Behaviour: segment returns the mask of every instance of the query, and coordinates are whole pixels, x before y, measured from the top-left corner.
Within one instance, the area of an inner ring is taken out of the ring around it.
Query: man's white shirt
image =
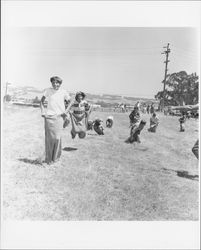
[[[66,100],[68,101],[70,100],[70,96],[67,91],[63,89],[55,90],[52,88],[47,88],[46,90],[45,88],[43,95],[47,100],[48,103],[47,108],[46,114],[49,116],[60,115],[65,112],[65,105],[64,101]]]

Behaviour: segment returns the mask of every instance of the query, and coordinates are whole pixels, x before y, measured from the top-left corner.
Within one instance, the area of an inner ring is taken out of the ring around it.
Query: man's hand
[[[41,116],[44,118],[46,118],[46,116],[44,104],[46,97],[44,96],[42,96],[40,105],[41,109]]]
[[[67,116],[67,114],[66,113],[62,113],[61,116],[64,120]]]

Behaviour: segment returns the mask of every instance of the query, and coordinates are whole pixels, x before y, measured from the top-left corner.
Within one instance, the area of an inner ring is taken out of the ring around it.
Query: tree
[[[198,77],[195,72],[189,75],[184,71],[179,71],[181,72],[170,74],[168,75],[166,81],[165,100],[164,104],[166,105],[164,106],[171,105],[190,105],[197,104],[198,102],[198,96],[199,86]],[[160,101],[161,104],[163,97],[163,91],[159,91],[155,96],[156,99]]]

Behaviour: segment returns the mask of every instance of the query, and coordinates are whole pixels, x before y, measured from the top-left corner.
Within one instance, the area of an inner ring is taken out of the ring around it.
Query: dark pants
[[[185,128],[184,123],[180,123],[180,132],[184,132],[185,130]]]

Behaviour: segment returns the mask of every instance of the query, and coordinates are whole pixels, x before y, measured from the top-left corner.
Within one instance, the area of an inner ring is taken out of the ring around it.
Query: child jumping
[[[135,106],[133,111],[131,112],[129,116],[130,122],[130,134],[129,138],[124,142],[128,143],[132,143],[136,141],[136,142],[140,143],[140,139],[139,137],[140,133],[144,127],[146,123],[144,120],[140,121],[140,114],[138,110],[138,107]]]
[[[140,120],[140,115],[138,107],[135,106],[133,110],[130,114],[129,116],[130,122],[130,127],[135,126],[133,125],[139,124]]]
[[[86,131],[88,127],[88,122],[89,116],[91,112],[91,108],[87,101],[85,99],[86,96],[85,93],[81,92],[77,92],[75,96],[75,99],[72,105],[71,105],[69,113],[70,115],[72,126],[71,135],[73,140],[76,136],[77,133],[79,137],[80,138],[84,138],[86,135]]]

